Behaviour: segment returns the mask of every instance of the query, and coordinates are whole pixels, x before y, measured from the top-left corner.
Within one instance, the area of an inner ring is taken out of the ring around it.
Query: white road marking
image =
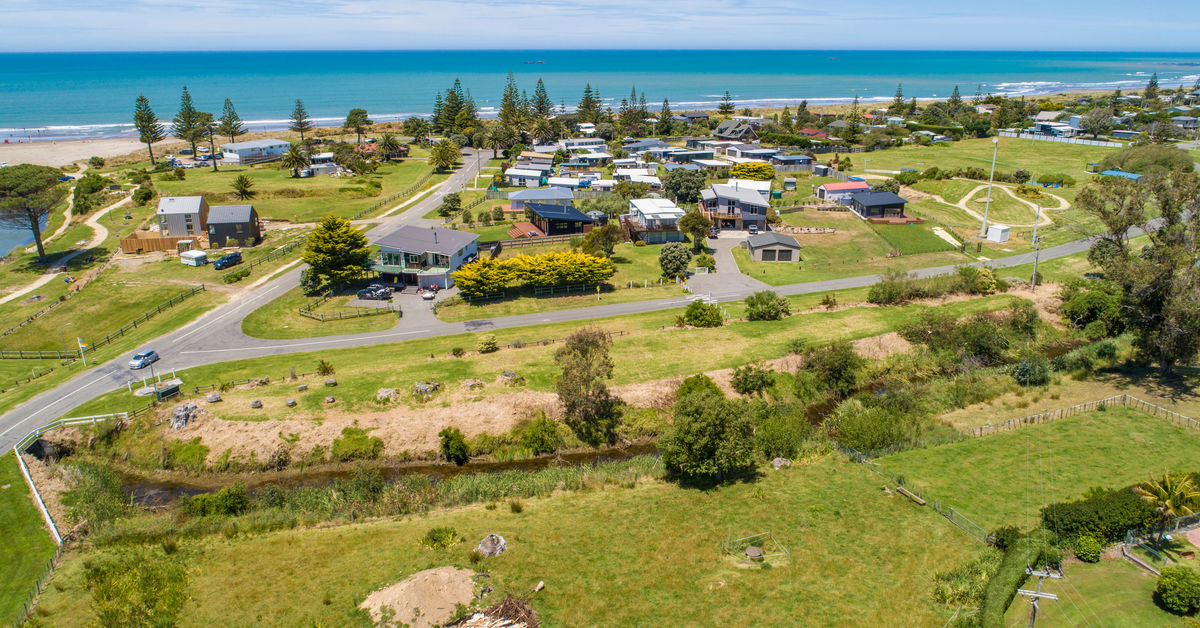
[[[334,338],[330,339],[301,343],[271,345],[256,347],[247,347],[224,349],[197,350],[183,351],[180,354],[191,354],[218,353],[240,351],[259,351],[283,348],[302,347],[343,342],[347,338]],[[395,332],[353,339],[361,341],[407,335],[429,333],[428,329],[403,332]],[[353,348],[362,345],[349,345],[345,348]]]

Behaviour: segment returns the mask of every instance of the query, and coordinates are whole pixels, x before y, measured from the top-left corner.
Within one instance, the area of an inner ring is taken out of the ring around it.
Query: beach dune
[[[108,138],[102,139],[51,141],[0,144],[0,162],[6,162],[10,165],[25,163],[57,167],[64,166],[95,156],[107,158],[125,155],[140,149],[144,152],[145,147],[135,138]]]

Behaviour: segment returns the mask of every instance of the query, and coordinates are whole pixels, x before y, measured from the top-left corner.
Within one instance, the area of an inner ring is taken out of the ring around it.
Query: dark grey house
[[[854,192],[850,197],[850,208],[861,217],[866,219],[873,218],[905,218],[904,209],[907,201],[894,193],[883,191],[868,191]]]
[[[709,114],[702,112],[683,112],[675,114],[674,119],[680,121],[690,124],[698,122],[706,122],[709,118]]]
[[[370,262],[370,270],[378,273],[383,280],[400,284],[416,285],[422,288],[434,285],[445,289],[453,285],[452,273],[478,255],[478,235],[461,231],[438,228],[428,229],[406,224],[376,241],[380,249],[379,257]]]
[[[231,205],[227,206],[211,206],[208,216],[207,225],[209,242],[211,247],[240,246],[252,246],[261,240],[261,231],[257,211],[250,205]]]
[[[757,135],[749,122],[742,120],[734,120],[730,119],[724,121],[714,130],[713,135],[716,139],[725,140],[731,140],[743,142],[749,142],[757,139]]]

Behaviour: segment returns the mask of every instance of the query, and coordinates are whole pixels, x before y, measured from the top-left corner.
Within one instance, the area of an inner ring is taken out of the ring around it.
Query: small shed
[[[796,190],[797,182],[795,178],[789,178],[784,179],[783,187],[785,191],[792,191]]]
[[[993,224],[988,227],[986,238],[989,242],[1002,243],[1009,241],[1010,231],[1010,227],[1002,224]]]
[[[594,226],[603,226],[608,224],[609,216],[604,212],[597,210],[586,212],[587,217],[591,218]]]
[[[203,266],[207,264],[207,255],[204,251],[196,250],[190,250],[180,253],[180,259],[184,265],[195,266]]]
[[[754,261],[763,262],[783,262],[800,261],[800,251],[802,247],[794,237],[774,232],[765,232],[747,238],[743,245],[747,250]]]

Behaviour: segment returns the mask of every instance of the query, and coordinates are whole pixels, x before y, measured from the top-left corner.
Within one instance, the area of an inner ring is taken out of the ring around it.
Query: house
[[[316,165],[332,163],[334,162],[334,152],[323,152],[311,155],[309,160],[311,165]]]
[[[1040,111],[1032,118],[1034,122],[1055,122],[1063,112],[1061,111]]]
[[[612,155],[606,152],[596,151],[594,152],[587,152],[578,154],[573,157],[575,162],[581,162],[586,164],[591,168],[596,168],[604,165],[612,160]]]
[[[684,216],[685,212],[669,199],[647,198],[629,200],[629,213],[621,217],[621,223],[631,237],[650,243],[679,242],[687,239],[678,229],[678,220]]]
[[[1193,130],[1198,128],[1198,118],[1190,116],[1175,116],[1170,119],[1174,125],[1182,129],[1189,130]]]
[[[210,208],[206,200],[201,196],[190,196],[186,197],[164,197],[160,199],[156,214],[159,227],[160,235],[166,237],[182,237],[203,235],[207,232],[207,224]]]
[[[554,169],[553,164],[540,162],[524,162],[518,161],[513,167],[522,171],[531,171],[538,172],[543,177],[548,176]]]
[[[713,136],[718,139],[744,142],[756,140],[757,136],[750,123],[744,120],[736,120],[731,119],[723,121],[714,131]]]
[[[703,112],[681,112],[674,115],[674,119],[689,124],[707,122],[709,115]]]
[[[691,163],[700,160],[713,160],[715,156],[714,150],[682,150],[680,151],[675,151],[670,154],[670,160],[676,163]]]
[[[701,191],[701,207],[708,218],[721,228],[745,229],[752,225],[765,230],[767,208],[771,205],[758,191],[744,187],[740,188],[723,184],[715,184]]]
[[[509,185],[532,187],[539,186],[544,175],[541,171],[536,170],[512,167],[505,171],[504,176]]]
[[[696,159],[691,161],[691,162],[705,170],[712,171],[719,171],[731,168],[733,164],[727,161],[714,159]]]
[[[816,128],[806,127],[797,131],[797,135],[814,139],[821,140],[828,138],[828,134]]]
[[[774,232],[764,232],[749,237],[743,242],[743,246],[749,253],[753,261],[762,262],[788,262],[801,260],[800,254],[801,246],[794,237]]]
[[[769,199],[772,185],[772,180],[762,181],[746,179],[731,178],[727,181],[727,185],[736,189],[752,190],[758,193],[765,199]]]
[[[582,133],[587,136],[591,136],[595,134],[596,128],[595,124],[588,122],[582,122],[575,125],[575,131]]]
[[[534,226],[543,234],[548,236],[559,235],[581,234],[591,231],[593,220],[570,204],[564,205],[531,202],[525,204],[526,212]]]
[[[866,181],[848,181],[839,183],[828,183],[818,186],[816,193],[817,198],[832,202],[839,203],[846,199],[853,193],[869,190],[870,186]]]
[[[976,113],[983,115],[990,115],[994,113],[997,108],[997,105],[991,104],[980,104],[975,106]]]
[[[223,162],[237,164],[256,164],[280,159],[291,147],[290,142],[276,139],[265,139],[222,144]]]
[[[650,176],[655,174],[656,170],[648,168],[623,168],[621,169],[615,169],[613,175],[613,179],[617,181],[631,181],[633,176]]]
[[[867,190],[851,193],[849,207],[862,218],[866,219],[875,218],[905,218],[904,209],[907,201],[892,192]]]
[[[902,126],[906,125],[906,121],[903,117],[895,116],[887,116],[885,119],[885,124],[888,126]]]
[[[624,142],[623,149],[630,153],[636,153],[654,149],[667,148],[668,144],[659,139],[653,138],[649,138]]]
[[[573,190],[563,187],[549,187],[547,188],[532,188],[510,192],[508,196],[512,210],[523,210],[526,202],[532,202],[544,204],[570,205],[573,201]]]
[[[547,185],[556,187],[560,187],[572,189],[578,189],[586,186],[581,178],[573,177],[548,177],[546,180]]]
[[[737,144],[726,148],[725,153],[727,156],[741,158],[766,160],[778,153],[777,149],[766,148],[755,144]]]
[[[1115,139],[1133,139],[1141,135],[1141,132],[1134,130],[1115,129],[1109,133]]]
[[[787,170],[802,170],[810,168],[814,162],[814,158],[808,155],[789,155],[775,154],[767,161],[772,165]]]
[[[660,178],[654,175],[641,175],[635,174],[630,177],[630,181],[633,183],[643,183],[649,186],[649,189],[653,191],[657,191],[662,189],[662,183]]]
[[[541,166],[553,166],[554,160],[554,153],[544,153],[533,151],[522,151],[515,162],[517,166],[523,168],[527,168],[534,165]]]
[[[222,206],[212,206],[208,214],[207,225],[208,238],[211,247],[226,247],[231,242],[236,246],[250,247],[262,240],[258,214],[252,205],[226,205]]]
[[[561,140],[557,143],[557,147],[568,152],[595,148],[602,149],[607,145],[604,138],[588,137],[586,138],[570,138]]]
[[[478,256],[478,235],[462,231],[438,228],[432,229],[405,225],[380,238],[376,243],[380,249],[380,256],[370,262],[370,269],[389,282],[416,286],[423,288],[436,285],[442,288],[448,288],[453,285],[452,273]]]
[[[600,192],[612,192],[614,189],[617,182],[611,179],[597,179],[591,181],[589,187],[593,190]]]
[[[1081,129],[1074,127],[1067,123],[1057,122],[1035,122],[1032,128],[1032,132],[1035,133],[1066,138],[1073,137],[1082,133]]]
[[[786,191],[792,191],[796,190],[797,182],[795,178],[790,178],[784,178],[783,189]]]
[[[689,171],[698,172],[703,169],[698,165],[693,163],[675,163],[667,162],[662,164],[662,167],[668,172],[681,169]]]

